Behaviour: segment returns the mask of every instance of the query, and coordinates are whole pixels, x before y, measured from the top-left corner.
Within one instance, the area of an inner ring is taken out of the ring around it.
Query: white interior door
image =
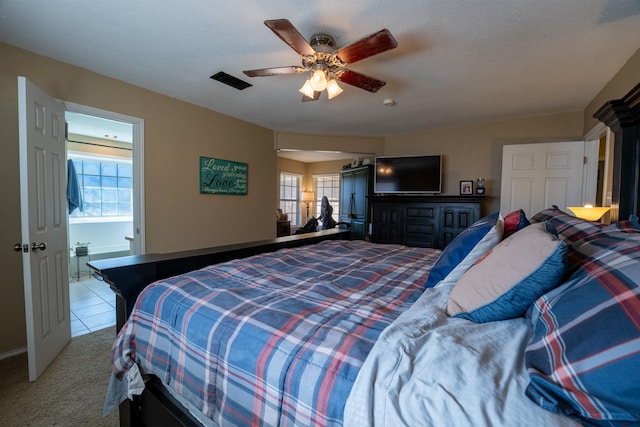
[[[504,145],[503,150],[502,175],[501,182],[501,213],[506,214],[517,209],[523,209],[527,215],[532,215],[555,204],[561,209],[566,211],[566,206],[580,206],[582,197],[583,173],[585,153],[585,146],[583,141],[565,142],[511,145]]]
[[[53,99],[24,77],[18,77],[21,217],[24,285],[29,374],[29,380],[34,381],[39,377],[71,338],[68,259],[66,185],[67,178],[64,105]]]

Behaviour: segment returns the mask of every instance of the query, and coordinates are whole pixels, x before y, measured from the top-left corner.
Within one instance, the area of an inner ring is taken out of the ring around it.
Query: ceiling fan
[[[343,90],[337,85],[338,81],[375,93],[387,82],[347,69],[347,65],[387,51],[397,47],[397,42],[387,29],[383,29],[347,46],[335,50],[335,40],[330,35],[322,33],[314,34],[308,42],[287,19],[275,19],[264,22],[275,34],[302,57],[302,65],[268,68],[242,71],[249,77],[259,77],[308,72],[310,76],[300,90],[303,94],[303,101],[310,101],[319,99],[321,92],[326,89],[330,99],[340,94]]]

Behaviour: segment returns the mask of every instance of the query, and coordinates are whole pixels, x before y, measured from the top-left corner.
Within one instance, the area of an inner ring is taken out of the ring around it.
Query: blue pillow
[[[456,236],[445,248],[433,267],[426,282],[425,287],[432,287],[444,280],[454,282],[472,265],[499,242],[502,238],[504,222],[501,216],[497,212],[481,219],[476,222]]]
[[[549,292],[537,300],[528,313],[533,327],[533,335],[526,349],[525,362],[530,378],[526,393],[531,400],[547,410],[574,418],[587,425],[607,426],[640,425],[640,233],[612,232],[602,234],[581,247],[590,256],[565,284]]]

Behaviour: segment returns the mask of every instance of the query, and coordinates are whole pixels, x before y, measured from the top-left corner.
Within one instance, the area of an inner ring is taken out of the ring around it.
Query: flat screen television
[[[412,193],[433,194],[441,192],[442,170],[442,155],[427,155],[425,156],[386,156],[376,157],[375,164],[374,192],[383,194],[406,193]]]

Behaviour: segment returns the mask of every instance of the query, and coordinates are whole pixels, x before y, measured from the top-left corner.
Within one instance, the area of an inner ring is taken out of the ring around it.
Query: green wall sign
[[[200,193],[211,194],[246,195],[248,187],[248,165],[244,163],[230,161],[206,157],[200,157]]]

